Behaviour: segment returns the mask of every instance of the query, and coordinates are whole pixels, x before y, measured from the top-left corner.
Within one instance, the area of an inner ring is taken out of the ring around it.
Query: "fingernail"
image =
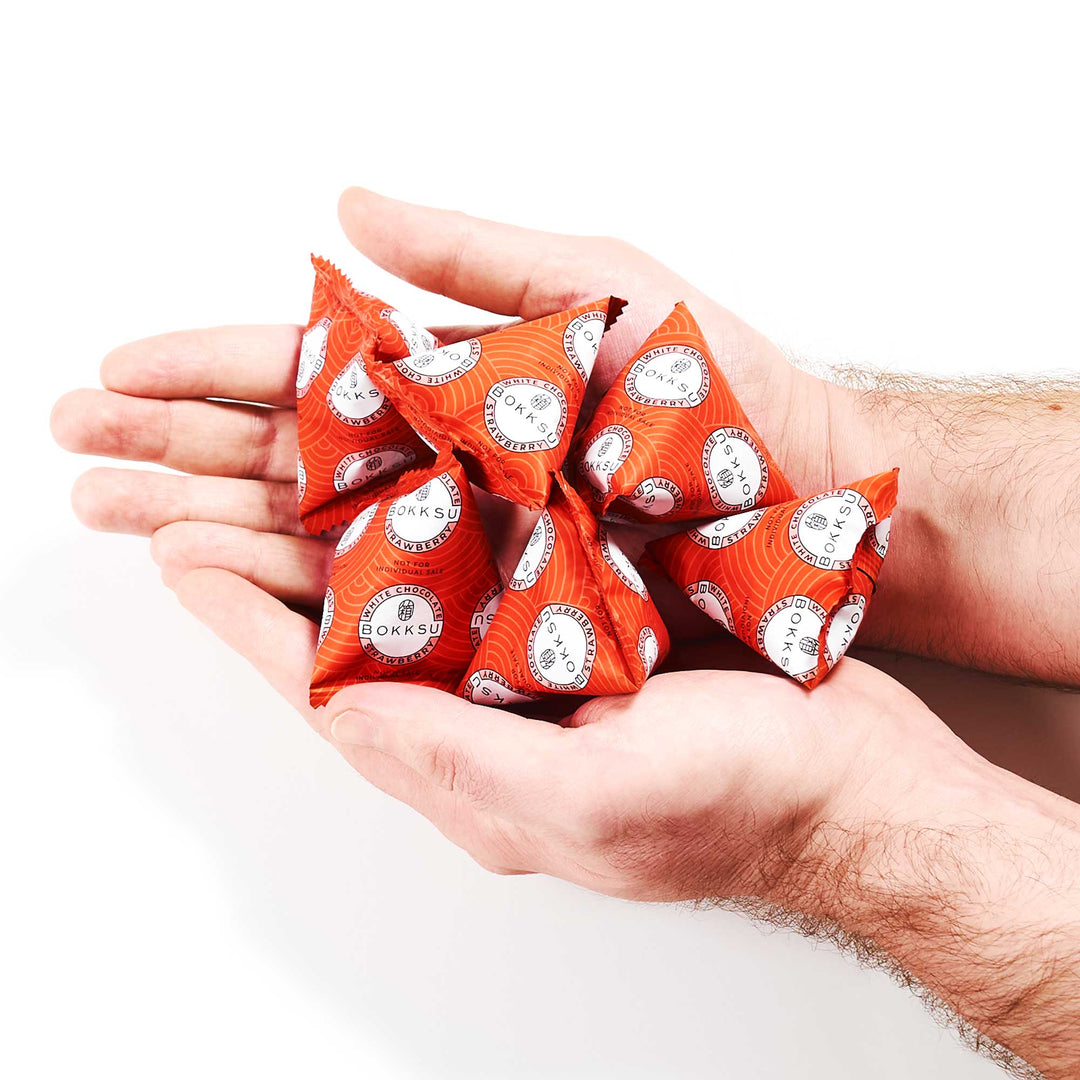
[[[374,719],[370,714],[354,709],[350,709],[338,714],[331,723],[330,734],[335,741],[347,744],[366,745],[372,745],[374,741],[375,727]]]

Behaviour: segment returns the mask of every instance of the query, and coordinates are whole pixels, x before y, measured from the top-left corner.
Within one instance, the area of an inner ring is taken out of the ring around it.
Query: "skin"
[[[1050,1077],[1076,1076],[1080,1062],[1080,807],[992,765],[970,750],[906,688],[850,657],[813,693],[767,671],[735,642],[696,641],[710,627],[676,596],[659,594],[676,645],[667,669],[636,695],[592,700],[559,723],[542,723],[409,684],[371,684],[349,688],[320,711],[306,705],[317,631],[313,618],[330,572],[331,541],[306,537],[296,518],[294,379],[301,327],[271,326],[180,332],[122,346],[104,359],[99,390],[75,390],[58,401],[51,424],[58,443],[75,452],[166,464],[183,475],[101,468],[85,473],[72,491],[76,513],[89,527],[151,536],[151,553],[182,603],[253,664],[364,777],[420,812],[484,866],[499,873],[544,872],[614,896],[653,901],[742,899],[748,910],[859,945],[860,955],[883,954],[979,1033],[972,1041],[1015,1065],[1022,1058]],[[736,394],[798,491],[820,491],[897,464],[902,469],[889,558],[860,640],[1066,685],[1080,683],[1080,563],[1073,550],[1080,395],[1066,387],[977,393],[957,387],[839,386],[793,368],[770,342],[649,257],[619,241],[531,232],[349,189],[339,205],[344,231],[363,253],[404,280],[503,316],[530,318],[612,292],[632,302],[601,348],[591,390],[594,399],[679,298],[689,302]],[[515,560],[528,524],[503,507],[504,564]],[[477,327],[435,328],[446,341],[470,336]]]

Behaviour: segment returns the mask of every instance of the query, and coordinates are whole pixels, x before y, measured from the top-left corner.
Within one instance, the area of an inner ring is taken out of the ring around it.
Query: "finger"
[[[345,689],[326,706],[332,717],[331,734],[338,742],[369,747],[393,755],[435,786],[480,811],[487,811],[526,824],[547,818],[553,803],[568,802],[576,762],[569,741],[572,736],[561,727],[472,704],[450,694],[412,683],[370,683]]]
[[[389,198],[356,186],[345,191],[339,201],[339,217],[350,242],[373,261],[393,274],[422,288],[486,310],[528,319],[563,309],[592,296],[598,270],[603,270],[603,240],[547,233],[474,218],[458,212],[425,207]]]
[[[179,521],[214,521],[263,532],[302,536],[308,535],[299,520],[296,482],[247,480],[212,476],[186,476],[142,470],[95,467],[76,479],[71,498],[76,515],[83,524],[95,530],[149,536],[164,525]]]
[[[213,567],[237,574],[284,603],[319,609],[324,597],[334,554],[334,543],[322,540],[266,533],[220,523],[180,521],[165,525],[153,534],[150,547],[152,558],[161,567],[163,583],[172,588],[187,572],[204,567]]]
[[[61,446],[72,452],[161,464],[185,472],[273,480],[295,479],[297,447],[296,411],[222,402],[147,399],[106,391],[85,389],[68,392],[55,404],[50,421],[54,437]]]
[[[273,687],[302,713],[310,717],[312,712],[308,700],[308,688],[314,661],[318,629],[312,621],[295,612],[241,576],[215,567],[192,570],[175,582],[174,589],[181,603],[231,648],[248,660]]]
[[[168,333],[126,344],[108,353],[101,365],[101,381],[106,388],[125,394],[162,398],[195,398],[216,397],[284,406],[295,405],[295,380],[302,327],[293,325],[233,326]]]
[[[428,328],[441,342],[454,343],[489,334],[520,322],[520,320],[510,320],[498,323],[478,324],[461,324],[450,326],[436,326]]]

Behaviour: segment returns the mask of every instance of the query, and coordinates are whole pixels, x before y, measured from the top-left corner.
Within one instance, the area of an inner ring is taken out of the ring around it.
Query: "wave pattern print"
[[[310,703],[319,707],[347,685],[376,680],[405,680],[454,692],[474,656],[475,623],[491,608],[491,599],[500,589],[499,576],[463,466],[447,451],[442,452],[431,471],[434,475],[410,491],[368,506],[343,533],[333,563],[310,690]]]
[[[444,437],[475,463],[484,489],[532,509],[543,508],[550,494],[553,474],[561,468],[570,444],[601,335],[612,325],[624,305],[620,299],[609,297],[473,339],[373,367],[371,376],[415,429],[431,438]]]
[[[801,684],[812,688],[826,675],[849,647],[865,615],[888,545],[889,520],[896,503],[898,469],[816,495],[716,520],[649,543],[648,550],[691,601]]]
[[[643,522],[695,520],[780,503],[795,498],[795,491],[763,444],[712,355],[700,327],[684,303],[680,302],[625,366],[599,404],[585,431],[574,442],[570,469],[579,491],[599,514],[606,512],[613,502],[620,516]]]
[[[637,691],[669,650],[667,630],[635,567],[609,539],[572,487],[558,474],[537,542],[526,548],[531,573],[520,575],[519,585],[506,591],[458,692],[469,700],[490,705],[504,705],[556,694],[617,694]]]
[[[302,346],[297,381],[298,441],[305,474],[300,497],[300,517],[308,532],[317,534],[353,518],[365,506],[415,484],[418,470],[431,466],[436,454],[372,382],[369,373],[378,356],[396,360],[409,353],[411,346],[437,344],[433,338],[381,301],[355,291],[342,273],[326,260],[312,256],[316,275],[310,316]]]

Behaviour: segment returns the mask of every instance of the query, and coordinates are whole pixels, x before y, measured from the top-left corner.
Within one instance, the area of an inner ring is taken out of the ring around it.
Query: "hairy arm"
[[[890,970],[899,981],[915,990],[940,1018],[954,1018],[962,1036],[971,1047],[1024,1075],[1033,1075],[1026,1062],[1054,1080],[1080,1074],[1080,807],[969,754],[962,762],[951,758],[947,772],[927,766],[926,778],[890,796],[877,780],[859,793],[848,818],[842,812],[811,826],[794,850],[791,837],[779,846],[764,874],[770,883],[759,900],[724,902],[760,918],[830,939],[868,964]]]
[[[893,519],[893,541],[860,642],[927,655],[962,665],[1058,684],[1080,685],[1080,384],[1065,382],[1030,383],[1002,381],[967,384],[849,374],[840,375],[849,385],[836,388],[831,418],[832,475],[839,483],[895,464],[901,467],[900,501]]]

